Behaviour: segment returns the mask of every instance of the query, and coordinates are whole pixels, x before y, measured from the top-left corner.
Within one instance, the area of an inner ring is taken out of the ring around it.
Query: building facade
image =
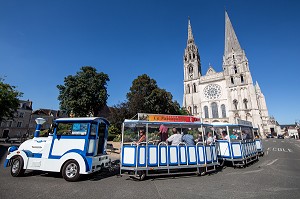
[[[187,109],[190,114],[203,118],[203,122],[221,122],[236,123],[237,119],[246,120],[252,122],[253,126],[257,128],[263,137],[267,133],[272,131],[270,124],[267,106],[265,99],[258,82],[253,83],[248,60],[244,51],[241,47],[230,20],[226,11],[225,14],[225,44],[222,67],[222,71],[217,73],[211,64],[204,75],[201,69],[200,55],[193,36],[190,20],[188,22],[188,34],[187,45],[185,49],[183,58],[184,66],[184,87],[183,106]]]
[[[23,136],[28,134],[30,130],[30,125],[32,118],[31,119],[32,113],[32,101],[26,100],[28,101],[20,100],[19,103],[19,107],[16,112],[13,120],[3,120],[0,126],[0,137],[3,138],[11,137],[12,138],[19,137],[17,138],[23,137]]]

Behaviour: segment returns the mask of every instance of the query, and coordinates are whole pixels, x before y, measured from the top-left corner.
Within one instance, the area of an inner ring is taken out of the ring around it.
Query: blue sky
[[[292,0],[254,0],[248,1],[238,0],[216,1],[184,0],[180,1],[170,0],[112,0],[108,1],[102,0],[0,0],[0,77],[5,78],[5,82],[16,86],[18,90],[24,93],[23,99],[33,100],[33,109],[44,108],[55,109],[59,108],[57,84],[62,84],[66,75],[73,75],[84,65],[94,66],[97,70],[108,74],[110,78],[108,85],[109,98],[108,105],[113,105],[125,100],[132,82],[137,76],[145,73],[157,81],[158,86],[165,89],[173,94],[173,98],[181,104],[183,93],[183,55],[186,45],[188,16],[190,16],[194,37],[200,53],[202,68],[202,73],[206,73],[209,63],[219,72],[222,68],[222,59],[224,48],[224,8],[226,8],[242,48],[245,49],[253,79],[258,82],[266,98],[269,114],[275,117],[281,124],[292,123],[300,119],[299,92],[300,42],[300,1]]]

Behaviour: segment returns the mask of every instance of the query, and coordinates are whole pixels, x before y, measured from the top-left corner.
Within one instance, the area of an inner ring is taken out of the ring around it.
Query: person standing
[[[168,136],[168,128],[162,124],[161,124],[159,128],[159,133],[158,133],[160,137],[160,141],[163,142],[165,142],[167,140]]]

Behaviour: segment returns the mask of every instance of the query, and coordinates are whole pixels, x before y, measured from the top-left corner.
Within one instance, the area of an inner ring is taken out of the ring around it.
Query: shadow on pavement
[[[7,155],[7,151],[9,146],[1,145],[0,146],[0,162],[1,164],[4,163],[4,159],[5,160]]]

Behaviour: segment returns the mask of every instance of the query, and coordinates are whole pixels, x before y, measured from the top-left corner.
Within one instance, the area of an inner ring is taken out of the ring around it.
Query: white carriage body
[[[89,174],[101,170],[101,168],[109,167],[111,161],[109,157],[106,153],[107,133],[109,122],[102,118],[90,117],[88,118],[62,118],[55,121],[56,126],[63,124],[85,124],[86,128],[84,134],[58,135],[57,127],[54,128],[53,134],[46,137],[35,137],[22,143],[19,147],[9,151],[4,166],[6,167],[11,166],[13,159],[17,157],[22,157],[23,165],[23,170],[37,170],[55,172],[60,172],[65,163],[70,160],[75,160],[79,166],[79,174]],[[94,134],[92,134],[92,128],[94,128]],[[102,129],[99,128],[102,124]]]

